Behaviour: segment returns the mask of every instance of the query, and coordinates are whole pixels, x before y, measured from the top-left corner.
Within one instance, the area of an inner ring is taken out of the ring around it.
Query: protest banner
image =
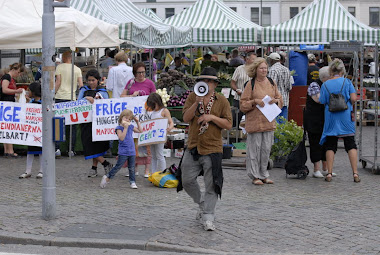
[[[143,146],[153,144],[165,143],[166,141],[167,134],[168,120],[167,118],[160,118],[158,119],[148,120],[141,123],[141,128],[142,126],[143,131],[142,133],[138,133],[138,146]]]
[[[137,97],[130,97],[107,99],[100,99],[94,101],[93,109],[92,140],[96,141],[119,140],[115,132],[115,129],[118,125],[118,119],[120,114],[123,110],[128,109],[132,111],[134,115],[140,122],[144,121],[148,119],[145,109],[145,104],[148,96],[141,96]],[[135,127],[136,123],[132,122]]]
[[[23,145],[37,146],[42,147],[42,108],[40,104],[23,104],[11,102],[0,102],[0,143],[16,144]]]
[[[65,119],[65,125],[71,125],[76,124],[87,123],[92,122],[92,105],[88,100],[84,99],[83,100],[64,102],[60,103],[56,103],[54,106],[55,116],[58,117],[64,117]]]

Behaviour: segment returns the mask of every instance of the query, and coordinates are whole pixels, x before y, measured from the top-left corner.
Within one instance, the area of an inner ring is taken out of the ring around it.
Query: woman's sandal
[[[266,178],[267,179],[263,179],[262,182],[266,184],[274,184],[274,181],[270,179]]]
[[[354,181],[355,183],[359,183],[361,181],[358,174],[356,173],[353,174]]]
[[[20,156],[18,154],[14,153],[10,154],[12,153],[8,153],[8,155],[6,156],[13,158],[19,158]]]
[[[263,185],[264,183],[259,179],[255,179],[251,182],[255,185]]]
[[[332,174],[330,173],[328,173],[325,178],[325,181],[330,182],[332,181]]]

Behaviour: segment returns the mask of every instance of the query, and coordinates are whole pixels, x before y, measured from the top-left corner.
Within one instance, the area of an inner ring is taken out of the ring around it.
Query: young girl
[[[40,170],[36,177],[36,178],[40,179],[43,177],[42,166],[42,147],[30,146],[28,146],[27,155],[27,157],[26,172],[20,175],[18,178],[23,179],[31,177],[32,164],[33,164],[34,159],[34,155],[40,155]],[[32,100],[28,103],[32,103],[41,104],[41,86],[39,82],[34,82],[29,85],[28,91],[29,89],[29,96]]]
[[[156,93],[151,93],[147,100],[147,106],[148,110],[147,114],[150,115],[151,119],[164,118],[168,118],[168,124],[167,133],[173,129],[174,125],[171,115],[168,109],[164,107],[161,96]],[[164,142],[159,144],[155,144],[151,145],[152,163],[151,167],[152,173],[166,169],[166,162],[163,154]],[[144,177],[148,177],[150,173],[146,172],[145,173]]]
[[[129,178],[130,184],[131,189],[137,189],[137,186],[135,182],[135,159],[136,155],[134,142],[133,139],[133,132],[140,133],[142,132],[142,128],[137,118],[133,116],[133,112],[127,109],[122,111],[119,117],[119,126],[116,127],[116,133],[119,139],[118,158],[116,165],[114,166],[108,174],[104,175],[99,186],[103,189],[108,183],[121,168],[128,159]],[[136,121],[137,127],[134,127],[131,123],[132,120]]]
[[[100,162],[103,166],[106,174],[112,169],[113,165],[103,158],[106,153],[109,147],[109,141],[104,141],[92,142],[92,123],[84,123],[79,126],[81,126],[81,139],[82,141],[85,159],[92,159],[92,166],[88,173],[88,177],[97,177],[97,166]],[[90,69],[86,75],[87,85],[80,88],[80,91],[78,96],[78,100],[87,99],[92,105],[94,102],[94,100],[101,98],[108,99],[108,93],[104,88],[98,87],[101,79],[99,72],[94,69]]]

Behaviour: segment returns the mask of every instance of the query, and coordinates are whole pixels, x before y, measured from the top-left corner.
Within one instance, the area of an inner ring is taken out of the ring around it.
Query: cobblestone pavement
[[[217,230],[213,232],[205,232],[195,218],[196,206],[184,191],[178,193],[173,189],[161,189],[155,187],[140,175],[137,179],[138,190],[129,189],[128,178],[124,177],[125,169],[121,170],[104,190],[99,188],[101,177],[87,178],[87,171],[92,163],[77,155],[71,160],[65,157],[56,160],[56,184],[57,218],[47,222],[41,218],[41,203],[42,181],[35,178],[39,167],[38,159],[34,164],[32,178],[21,180],[17,178],[25,169],[26,157],[15,159],[0,159],[1,174],[0,179],[0,243],[7,236],[27,236],[30,240],[48,238],[57,240],[68,237],[73,243],[83,241],[105,243],[133,241],[147,249],[151,246],[162,246],[161,250],[186,247],[190,252],[192,248],[199,252],[238,254],[236,253],[335,254],[380,254],[380,175],[373,175],[369,169],[362,169],[359,163],[359,171],[362,183],[354,183],[348,159],[344,149],[340,148],[336,156],[334,172],[338,174],[331,183],[310,176],[303,180],[286,178],[284,169],[270,169],[271,178],[275,181],[274,185],[253,186],[243,167],[230,167],[224,169],[225,181],[222,198],[218,201],[215,222]],[[363,143],[370,154],[373,144],[373,128],[367,127]],[[167,163],[178,163],[178,159],[168,158]],[[313,169],[309,161],[309,169]]]

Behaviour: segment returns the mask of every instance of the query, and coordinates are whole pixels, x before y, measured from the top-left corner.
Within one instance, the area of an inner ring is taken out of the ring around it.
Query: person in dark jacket
[[[319,79],[313,82],[309,85],[308,90],[306,102],[306,106],[304,114],[304,127],[307,132],[310,146],[310,157],[311,161],[314,165],[313,177],[318,178],[323,178],[327,173],[326,156],[326,152],[324,146],[321,146],[319,143],[323,130],[324,122],[324,105],[319,103],[319,95],[322,84],[330,78],[329,69],[328,67],[324,67],[319,70]],[[322,161],[322,173],[320,167],[320,161]]]
[[[223,128],[228,130],[232,128],[232,118],[229,101],[222,95],[216,93],[215,89],[219,83],[216,70],[211,67],[206,67],[197,80],[207,82],[208,92],[205,96],[197,96],[193,91],[186,100],[183,110],[183,120],[189,124],[189,129],[188,146],[184,153],[181,166],[182,173],[181,178],[183,187],[188,194],[200,207],[195,218],[201,220],[205,230],[210,231],[215,230],[214,221],[215,208],[218,196],[221,196],[223,181],[223,176],[221,164],[222,158],[223,146],[221,132]],[[205,187],[205,191],[203,195],[196,178],[203,172]]]

